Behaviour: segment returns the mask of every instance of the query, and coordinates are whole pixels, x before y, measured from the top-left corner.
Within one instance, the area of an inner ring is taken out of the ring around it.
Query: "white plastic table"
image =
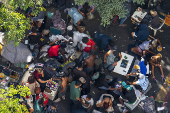
[[[123,52],[121,52],[122,57],[121,60],[117,62],[117,64],[114,69],[113,72],[120,74],[125,76],[128,72],[134,58],[134,57],[130,55]],[[122,62],[123,59],[128,60],[128,62],[126,68],[120,66]],[[126,55],[127,59],[124,58]]]

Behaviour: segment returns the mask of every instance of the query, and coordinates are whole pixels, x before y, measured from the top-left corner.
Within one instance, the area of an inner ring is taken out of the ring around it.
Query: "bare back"
[[[85,61],[87,68],[93,68],[94,66],[95,56],[90,56],[90,57],[85,60]]]

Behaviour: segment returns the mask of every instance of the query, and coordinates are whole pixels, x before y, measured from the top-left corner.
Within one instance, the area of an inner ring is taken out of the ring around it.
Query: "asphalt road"
[[[129,16],[125,22],[127,25],[126,27],[119,27],[119,18],[114,25],[112,25],[107,29],[100,25],[100,21],[101,19],[99,16],[98,12],[97,11],[93,14],[95,14],[95,19],[91,20],[84,19],[84,23],[86,24],[86,31],[84,32],[88,31],[93,39],[94,35],[94,32],[97,31],[98,33],[102,33],[107,35],[111,37],[115,43],[115,45],[119,51],[125,52],[129,54],[134,55],[128,51],[131,49],[129,47],[129,45],[134,45],[134,42],[129,40],[128,38],[133,30],[134,26],[131,22],[130,18]],[[162,55],[162,61],[163,69],[165,77],[169,74],[170,70],[170,53],[169,55],[170,49],[170,27],[169,27],[165,25],[161,29],[165,32],[157,32],[155,38],[159,38],[159,39],[161,42],[163,47],[166,47],[160,52]],[[158,82],[156,83],[155,84],[150,76],[149,80],[152,84],[153,87],[152,88],[147,94],[148,96],[152,96],[156,98],[157,95],[160,89],[160,87],[159,86],[163,84],[162,80],[161,79],[161,73],[159,69],[157,68],[155,68],[155,76]],[[69,91],[69,87],[66,94],[66,100],[61,100],[63,101],[59,102],[59,113],[70,113],[70,106]],[[91,87],[91,93],[95,101],[96,102],[99,98],[101,94],[106,93],[106,91],[100,90],[98,90],[93,84]],[[114,77],[118,77],[122,79],[123,80],[127,80],[126,77],[123,76],[115,73],[109,73]],[[131,112],[134,113],[145,113],[138,107],[137,107]],[[19,72],[22,72],[22,69],[16,67],[12,65],[10,68]],[[4,65],[6,61],[4,58],[0,57],[0,64]],[[134,12],[137,6],[132,5],[132,9],[131,14]],[[48,19],[47,18],[48,21],[46,25],[46,28],[48,28],[50,24],[50,20]],[[53,8],[47,8],[47,11],[55,11],[55,9]],[[62,13],[62,17],[65,18],[66,16],[67,15]],[[153,31],[150,31],[150,35],[153,36]],[[157,106],[161,106],[160,102],[155,105]],[[169,106],[166,108],[170,108],[170,107],[169,103],[167,106]],[[165,109],[162,113],[166,113]],[[104,54],[100,55],[103,56],[103,55]],[[117,99],[116,102],[118,102]],[[115,109],[117,108],[115,107],[114,107]]]

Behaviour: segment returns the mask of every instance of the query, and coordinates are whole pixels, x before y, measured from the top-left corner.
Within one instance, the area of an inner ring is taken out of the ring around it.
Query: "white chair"
[[[159,29],[160,31],[165,22],[165,20],[159,17],[159,18],[162,22],[158,28],[152,28],[152,26],[147,26],[152,30],[154,30],[154,37]]]

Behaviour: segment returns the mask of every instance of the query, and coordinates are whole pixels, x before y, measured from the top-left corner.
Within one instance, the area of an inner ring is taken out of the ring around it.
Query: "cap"
[[[134,65],[134,67],[137,71],[138,70],[140,69],[139,65]]]
[[[129,85],[127,85],[123,80],[122,85],[123,87],[124,85],[124,88],[128,89],[126,90],[131,90],[133,88]]]
[[[99,77],[99,72],[97,72],[92,76],[92,80],[98,79]]]
[[[84,77],[80,77],[79,80],[82,84],[83,83],[86,81]]]
[[[105,79],[112,79],[113,77],[109,75],[107,75],[106,74]]]
[[[139,76],[139,79],[143,79],[144,77],[144,75],[140,73],[138,76]]]

